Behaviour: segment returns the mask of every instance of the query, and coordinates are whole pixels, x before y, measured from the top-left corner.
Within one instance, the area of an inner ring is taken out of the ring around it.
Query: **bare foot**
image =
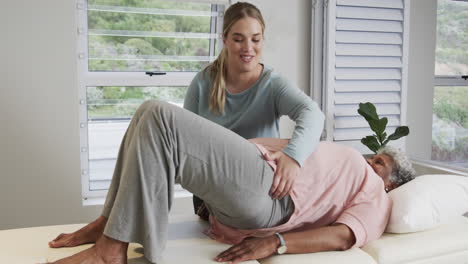
[[[52,248],[68,247],[72,247],[84,244],[91,243],[95,243],[101,236],[103,232],[105,226],[107,221],[106,217],[101,216],[95,220],[95,221],[76,231],[72,233],[68,234],[63,233],[58,236],[53,240],[49,242],[49,246]]]
[[[51,264],[127,264],[127,255],[128,243],[122,242],[108,237],[104,235],[102,235],[93,247],[90,248],[71,256],[57,261]]]

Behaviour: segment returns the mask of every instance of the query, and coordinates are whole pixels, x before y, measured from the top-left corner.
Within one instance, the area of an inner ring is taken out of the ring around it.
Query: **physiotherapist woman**
[[[247,139],[261,137],[279,137],[279,118],[285,114],[295,121],[296,125],[290,142],[284,149],[264,158],[277,161],[277,167],[270,193],[272,198],[280,199],[288,195],[306,157],[314,150],[314,146],[318,144],[324,125],[324,116],[317,104],[292,83],[277,73],[270,67],[260,62],[263,48],[265,24],[260,11],[254,5],[244,2],[237,2],[226,10],[223,21],[223,48],[217,59],[194,77],[188,89],[184,103],[184,108],[229,129]],[[194,196],[195,212],[204,218],[205,213],[202,201]],[[289,56],[286,52],[277,56]]]

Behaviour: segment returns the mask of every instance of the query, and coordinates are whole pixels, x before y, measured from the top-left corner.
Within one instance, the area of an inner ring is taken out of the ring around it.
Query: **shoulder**
[[[294,82],[293,82],[279,73],[273,70],[271,67],[265,66],[264,75],[262,79],[262,85],[265,90],[276,98],[280,98],[284,96],[289,96],[295,94],[302,92],[301,91]]]
[[[202,82],[211,82],[211,74],[210,69],[211,65],[209,65],[203,69],[196,74],[193,80],[195,81]]]
[[[196,90],[201,92],[205,92],[211,88],[212,84],[212,80],[210,71],[209,67],[211,66],[209,65],[197,73],[192,80],[189,89],[193,92]]]
[[[265,65],[264,75],[265,75],[264,79],[268,80],[269,84],[275,88],[281,89],[290,88],[296,88],[296,87],[292,81],[285,77],[281,74],[275,71],[272,67]]]

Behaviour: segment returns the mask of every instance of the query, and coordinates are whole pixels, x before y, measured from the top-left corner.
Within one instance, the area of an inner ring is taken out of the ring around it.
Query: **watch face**
[[[278,254],[282,254],[286,253],[287,249],[287,247],[285,246],[280,246],[277,250]]]

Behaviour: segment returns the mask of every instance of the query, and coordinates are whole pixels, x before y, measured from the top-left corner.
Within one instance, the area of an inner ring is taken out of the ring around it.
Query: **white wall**
[[[87,221],[98,214],[98,207],[81,207],[81,191],[79,153],[78,98],[76,66],[76,34],[74,1],[49,0],[45,1],[33,1],[19,0],[3,2],[1,12],[2,25],[7,27],[6,33],[2,34],[1,56],[2,60],[2,78],[0,103],[2,111],[2,130],[0,155],[1,159],[0,212],[0,229],[19,227]]]
[[[99,214],[101,206],[83,207],[81,201],[80,165],[79,156],[79,127],[76,55],[76,30],[75,1],[51,0],[36,1],[16,0],[3,2],[0,12],[0,21],[4,28],[0,43],[0,72],[1,76],[0,93],[0,229],[45,225],[85,222],[92,220]],[[310,0],[290,1],[286,9],[282,0],[258,1],[251,1],[258,5],[263,12],[267,23],[267,41],[264,61],[296,83],[303,89],[308,89],[309,79]]]
[[[435,54],[436,20],[437,0],[411,0],[410,21],[409,65],[408,76],[408,85],[407,124],[410,129],[410,133],[406,140],[407,153],[413,158],[426,159],[430,159],[431,155],[432,129],[433,83],[434,76]]]
[[[265,21],[266,26],[265,37],[264,63],[273,67],[275,71],[280,73],[287,78],[295,82],[298,87],[304,91],[309,92],[310,60],[310,38],[311,16],[311,1],[307,0],[293,1],[287,1],[287,8],[285,8],[285,0],[271,0],[267,1],[257,0],[250,0],[249,2],[257,6],[261,11]],[[295,123],[285,116],[281,118],[280,127],[280,133],[282,138],[290,138],[294,129]]]

